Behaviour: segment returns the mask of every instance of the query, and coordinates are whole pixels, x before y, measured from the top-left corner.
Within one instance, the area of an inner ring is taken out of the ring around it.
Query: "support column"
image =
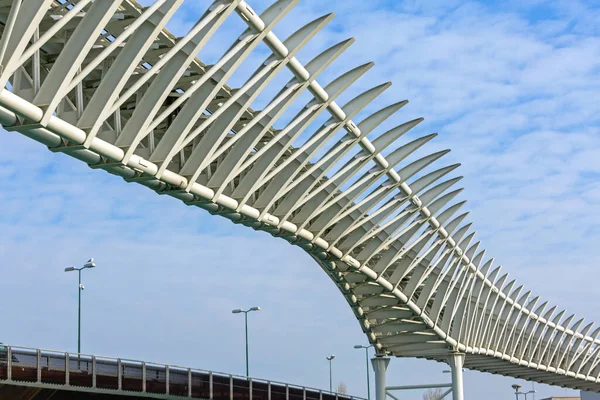
[[[375,387],[376,395],[375,400],[386,400],[386,372],[390,359],[386,357],[379,357],[375,356],[377,357],[372,358],[371,361],[375,374]]]
[[[451,355],[448,359],[449,366],[451,367],[452,381],[452,386],[453,400],[464,400],[463,387],[463,369],[465,354],[456,352]]]

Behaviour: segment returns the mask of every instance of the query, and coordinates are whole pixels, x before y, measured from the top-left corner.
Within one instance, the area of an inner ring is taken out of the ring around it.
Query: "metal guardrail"
[[[318,389],[230,374],[158,363],[82,354],[73,354],[66,352],[5,345],[0,345],[0,382],[18,385],[49,385],[53,388],[60,385],[70,390],[93,391],[107,391],[145,393],[170,397],[198,398],[212,400],[365,400],[360,398]]]

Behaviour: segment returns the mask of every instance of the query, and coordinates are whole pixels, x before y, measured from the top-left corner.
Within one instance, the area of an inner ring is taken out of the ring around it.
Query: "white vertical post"
[[[166,394],[168,395],[170,391],[170,372],[169,367],[167,364],[165,367],[165,386]]]
[[[7,380],[10,381],[12,380],[12,348],[9,346],[7,346]]]
[[[37,383],[41,383],[41,368],[42,370],[41,363],[41,351],[38,349],[36,352],[36,359],[37,375],[36,379]]]
[[[376,400],[386,400],[386,372],[390,359],[386,357],[376,357],[372,358],[371,361],[375,375],[375,382]]]
[[[92,387],[95,388],[96,388],[97,384],[97,372],[96,357],[94,356],[92,356]]]
[[[65,385],[68,386],[70,385],[70,358],[69,353],[65,353]]]
[[[121,359],[117,359],[117,376],[118,386],[118,390],[122,390],[122,381],[123,377],[121,363]]]
[[[146,363],[144,362],[142,362],[142,392],[146,393],[146,388],[147,372]]]
[[[453,400],[464,400],[463,385],[463,369],[465,354],[456,352],[450,355],[448,362],[451,368],[452,380],[452,386]]]

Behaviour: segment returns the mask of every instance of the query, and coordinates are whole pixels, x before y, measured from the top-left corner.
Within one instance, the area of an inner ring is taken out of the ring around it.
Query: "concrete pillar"
[[[464,400],[463,385],[463,369],[465,354],[456,352],[449,356],[448,362],[451,368],[452,380],[452,384],[453,400]]]
[[[375,374],[375,387],[376,395],[375,400],[386,400],[386,372],[390,359],[386,357],[373,357],[371,361]]]

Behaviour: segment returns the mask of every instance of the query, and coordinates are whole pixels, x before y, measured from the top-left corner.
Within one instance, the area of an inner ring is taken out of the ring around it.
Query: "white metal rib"
[[[500,297],[517,310],[535,319],[539,317],[533,313],[508,297],[494,286],[493,282],[489,281],[465,254],[464,250],[457,247],[462,251],[461,262],[473,272],[489,287],[496,290]],[[257,31],[264,29],[265,25],[258,14],[253,10],[247,2],[241,1],[236,8],[236,12],[249,27]],[[413,195],[412,200],[415,205],[420,206],[419,211],[432,227],[437,230],[437,234],[447,241],[451,247],[457,246],[453,239],[439,223],[426,206],[421,206],[419,198]],[[271,31],[266,36],[264,41],[274,53],[283,58],[289,54],[289,50],[285,47],[282,41]],[[296,57],[292,57],[287,66],[297,78],[304,81],[308,80],[310,76],[308,72]],[[320,84],[315,79],[309,86],[310,93],[323,103],[330,97]],[[412,196],[413,190],[406,184],[393,168],[387,172],[387,176],[395,182],[400,184],[399,188],[407,196]],[[346,115],[339,105],[334,101],[327,108],[331,115],[339,121],[343,121]],[[361,132],[355,123],[351,120],[345,124],[346,130],[357,138],[361,136]],[[364,137],[358,142],[364,150],[372,154],[376,151],[374,146],[368,138]],[[388,168],[388,162],[382,154],[378,154],[373,160],[383,169]],[[560,325],[556,325],[557,330],[578,337],[573,331]],[[555,324],[540,318],[541,322],[553,327]],[[586,337],[586,340],[593,340],[593,337]]]

